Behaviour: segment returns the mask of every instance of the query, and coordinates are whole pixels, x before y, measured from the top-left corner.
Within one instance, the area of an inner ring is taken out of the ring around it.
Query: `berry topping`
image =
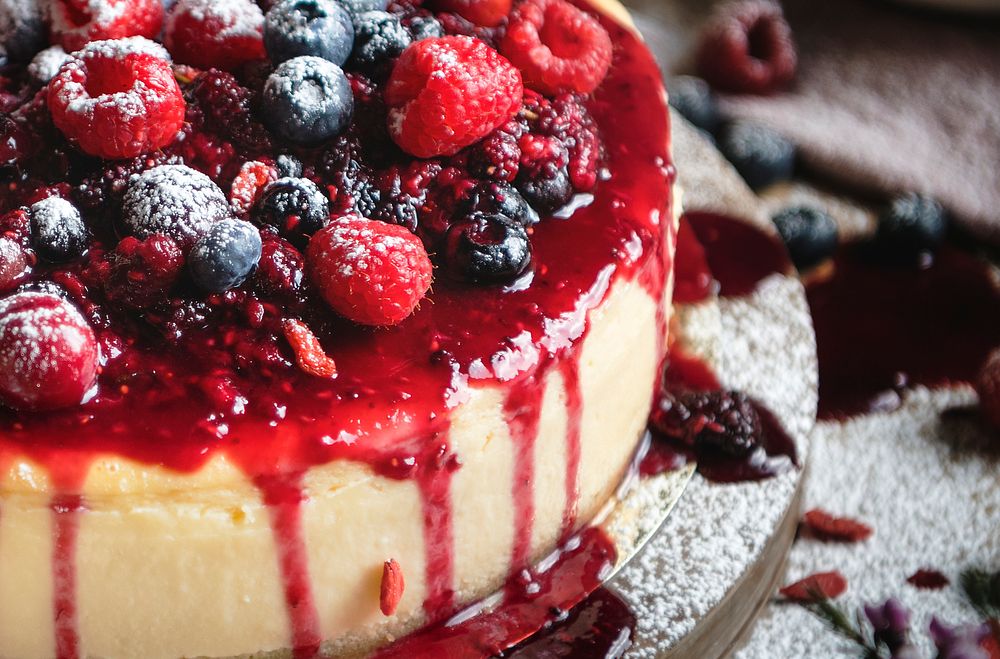
[[[746,0],[739,2],[722,5],[720,11],[709,21],[702,34],[697,55],[699,74],[713,86],[721,90],[735,93],[766,94],[786,86],[795,76],[797,57],[789,26],[785,20],[779,3],[769,0]]]
[[[298,178],[302,176],[303,172],[303,162],[294,156],[286,154],[283,154],[276,157],[275,166],[279,177],[287,177]]]
[[[188,98],[194,102],[200,112],[203,127],[213,130],[223,137],[252,153],[264,152],[271,147],[271,137],[264,125],[255,118],[252,111],[253,95],[251,91],[240,84],[232,74],[222,71],[212,69],[197,76],[187,91]]]
[[[153,38],[160,32],[163,22],[163,6],[160,0],[50,0],[49,8],[50,29],[53,43],[58,43],[69,53],[84,47],[89,42],[135,36]]]
[[[797,268],[804,270],[817,264],[832,255],[838,244],[838,231],[835,221],[827,213],[815,208],[803,206],[785,209],[774,215],[772,219]]]
[[[231,71],[248,62],[264,59],[265,53],[262,34],[265,15],[253,0],[178,0],[167,17],[163,42],[179,63],[207,69],[211,67]]]
[[[404,576],[400,565],[394,558],[384,562],[380,590],[380,611],[386,616],[392,616],[396,611],[405,589]]]
[[[43,86],[49,82],[58,73],[60,68],[70,59],[70,55],[60,46],[56,45],[45,49],[38,53],[32,60],[27,69],[28,75],[37,86]]]
[[[123,238],[107,258],[108,267],[103,278],[105,293],[109,300],[127,308],[143,309],[162,300],[180,277],[184,263],[183,254],[175,241],[162,234],[154,234],[143,240],[132,237]]]
[[[521,160],[515,184],[528,201],[543,214],[550,214],[569,202],[573,193],[573,188],[568,171],[569,155],[568,150],[557,138],[537,135],[524,135],[519,142]]]
[[[710,87],[703,79],[691,76],[681,76],[672,77],[668,86],[669,96],[669,104],[685,118],[695,126],[711,134],[719,127],[721,120],[719,109],[714,95]]]
[[[451,36],[420,41],[407,48],[396,64],[387,85],[385,96],[389,109],[389,130],[392,137],[403,150],[418,157],[429,157],[454,154],[461,149],[480,140],[513,117],[521,105],[523,90],[520,74],[507,60],[483,42],[469,37]]]
[[[5,293],[15,288],[25,280],[30,273],[30,266],[29,259],[23,248],[18,242],[11,238],[4,236],[0,238],[0,293]]]
[[[722,132],[719,141],[720,150],[733,165],[751,188],[758,189],[788,179],[793,171],[796,150],[793,143],[775,131],[762,125],[741,121],[735,121],[727,126]]]
[[[759,446],[759,416],[750,399],[744,393],[733,391],[717,391],[701,392],[691,391],[677,392],[663,391],[650,418],[655,429],[668,437],[679,440],[694,448],[699,453],[719,454],[739,458],[747,456]]]
[[[979,396],[979,408],[982,415],[996,430],[1000,430],[1000,347],[991,353],[979,372],[976,384],[976,389]]]
[[[212,180],[202,173],[182,165],[163,165],[147,170],[131,181],[123,199],[123,221],[130,233],[142,240],[156,233],[161,233],[171,238],[185,251],[206,234],[214,223],[231,217],[231,211],[225,195]]]
[[[432,16],[414,16],[407,24],[413,42],[420,41],[425,39],[442,37],[446,34],[441,22]]]
[[[30,0],[0,0],[0,59],[9,62],[26,62],[45,45],[45,26],[42,13],[42,3]]]
[[[933,251],[943,240],[947,229],[947,219],[944,211],[940,204],[932,198],[916,193],[911,193],[896,197],[880,215],[876,235],[876,242],[888,256],[903,259],[912,259],[921,253]]]
[[[230,203],[235,213],[241,216],[248,215],[260,197],[263,190],[267,185],[277,180],[278,173],[275,167],[259,161],[248,161],[242,165],[240,171],[232,183],[229,196]]]
[[[330,204],[327,198],[315,183],[308,179],[300,178],[281,178],[265,187],[253,213],[254,219],[260,224],[274,226],[286,235],[314,234],[328,224],[330,219]]]
[[[464,215],[470,216],[478,212],[490,214],[500,214],[524,226],[529,226],[538,222],[539,218],[537,213],[527,202],[517,189],[508,184],[501,182],[481,182],[469,191],[459,205],[459,212]]]
[[[89,154],[110,159],[130,158],[163,147],[174,139],[183,124],[185,107],[181,92],[168,62],[145,52],[135,52],[135,41],[101,41],[92,43],[74,55],[49,85],[48,100],[53,122],[72,141]]]
[[[262,103],[263,112],[273,130],[288,141],[305,144],[322,142],[339,134],[349,125],[353,113],[354,99],[349,81],[340,67],[328,60],[311,56],[300,56],[282,63],[268,78],[264,88]]]
[[[368,11],[356,16],[354,20],[355,38],[351,61],[353,67],[369,74],[378,74],[383,72],[392,60],[400,56],[411,42],[411,35],[403,26],[399,18],[383,11]]]
[[[397,324],[409,316],[429,289],[432,279],[432,266],[422,242],[403,227],[349,215],[328,226],[313,236],[307,249],[307,260],[311,279],[326,302],[341,315],[360,324],[380,326]]]
[[[459,276],[475,282],[508,282],[522,273],[531,261],[531,243],[523,225],[503,215],[480,213],[465,221],[457,223],[450,228],[446,237],[446,258],[450,269]]]
[[[268,297],[272,296],[291,298],[301,292],[305,278],[305,263],[302,254],[288,242],[276,236],[264,233],[263,237],[262,254],[257,269],[253,275],[253,283],[255,290]]]
[[[96,379],[99,355],[95,334],[79,311],[63,298],[43,293],[18,293],[0,301],[0,403],[16,409],[44,410],[79,405],[91,389]]]
[[[298,56],[310,55],[326,59],[341,67],[346,62],[351,53],[354,43],[354,27],[349,13],[343,6],[333,0],[283,0],[267,12],[264,27],[264,41],[270,60],[276,64]]]
[[[507,31],[500,44],[500,51],[521,70],[526,86],[546,94],[557,94],[565,92],[589,93],[595,90],[607,73],[612,60],[612,45],[609,35],[595,18],[564,0],[526,0],[517,6],[511,16]]]
[[[836,517],[821,509],[813,509],[804,514],[801,524],[803,530],[816,539],[833,542],[845,542],[850,543],[864,541],[873,534],[873,529],[865,524],[849,518]]]
[[[389,5],[388,0],[340,0],[340,2],[354,18],[363,13],[373,11],[385,11]]]
[[[250,223],[240,220],[223,220],[214,224],[206,235],[197,241],[188,256],[188,264],[193,280],[201,289],[214,293],[220,293],[240,285],[247,277],[260,260],[262,251],[262,242],[258,230]]]
[[[297,364],[302,371],[314,376],[326,379],[335,379],[338,373],[335,361],[326,354],[318,340],[307,325],[298,320],[292,319],[287,319],[282,322],[283,333],[294,351]]]
[[[513,0],[436,0],[433,5],[436,10],[452,12],[479,26],[490,27],[496,27],[507,17],[511,10]]]
[[[832,599],[840,596],[847,590],[848,584],[846,578],[838,572],[830,572],[813,574],[801,580],[780,589],[780,593],[787,598],[794,601],[806,603],[816,602],[825,599]]]
[[[62,198],[53,196],[36,203],[30,207],[30,222],[33,248],[43,258],[52,262],[64,262],[72,260],[83,254],[87,245],[87,231],[79,210],[69,202]]]

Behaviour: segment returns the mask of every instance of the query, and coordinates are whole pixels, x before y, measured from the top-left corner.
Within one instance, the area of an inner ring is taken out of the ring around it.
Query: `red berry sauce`
[[[936,385],[957,382],[972,382],[990,351],[1000,343],[1000,292],[985,262],[953,246],[944,246],[925,267],[881,264],[866,251],[866,244],[844,247],[834,260],[834,275],[806,287],[816,333],[820,379],[819,415],[825,419],[842,418],[870,412],[892,410],[900,406],[905,389],[915,384]]]

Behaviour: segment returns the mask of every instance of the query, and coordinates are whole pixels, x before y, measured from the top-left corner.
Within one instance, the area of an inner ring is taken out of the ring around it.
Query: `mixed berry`
[[[156,0],[0,0],[0,176],[0,361],[0,404],[17,410],[76,406],[93,396],[98,379],[126,391],[130,382],[158,377],[154,346],[172,346],[211,366],[205,392],[238,402],[233,378],[248,371],[274,378],[290,367],[324,379],[337,377],[337,367],[320,344],[332,316],[375,328],[401,323],[419,307],[438,276],[457,286],[507,286],[532,268],[532,228],[601,181],[605,150],[587,104],[612,64],[611,39],[595,18],[567,0],[179,0],[168,4]],[[161,383],[165,397],[176,385]]]

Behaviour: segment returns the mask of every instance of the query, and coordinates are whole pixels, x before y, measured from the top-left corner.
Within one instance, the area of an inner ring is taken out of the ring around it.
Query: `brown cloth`
[[[817,174],[860,189],[884,195],[911,190],[923,191],[939,199],[957,219],[978,237],[1000,244],[1000,18],[993,16],[963,16],[910,9],[873,0],[786,0],[783,4],[800,52],[799,72],[791,90],[772,97],[732,97],[725,102],[726,111],[771,125],[798,143],[803,163]]]

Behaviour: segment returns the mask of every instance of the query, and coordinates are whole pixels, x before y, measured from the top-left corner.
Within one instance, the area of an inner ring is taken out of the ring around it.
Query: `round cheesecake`
[[[531,227],[532,265],[510,283],[482,286],[436,273],[431,290],[411,315],[393,326],[371,328],[329,312],[310,310],[310,328],[338,373],[325,378],[296,367],[284,339],[217,314],[167,340],[110,322],[98,328],[102,354],[96,386],[81,405],[52,411],[0,409],[0,657],[129,657],[336,656],[371,651],[431,622],[442,621],[548,553],[601,511],[624,477],[645,429],[668,328],[676,224],[667,105],[659,71],[619,5],[589,5],[614,44],[612,65],[596,90],[581,101],[592,116],[605,150],[599,179],[590,191]],[[220,360],[221,346],[257,356],[276,346],[285,360]],[[386,562],[392,562],[405,584],[385,606]],[[237,304],[229,293],[207,304]]]

